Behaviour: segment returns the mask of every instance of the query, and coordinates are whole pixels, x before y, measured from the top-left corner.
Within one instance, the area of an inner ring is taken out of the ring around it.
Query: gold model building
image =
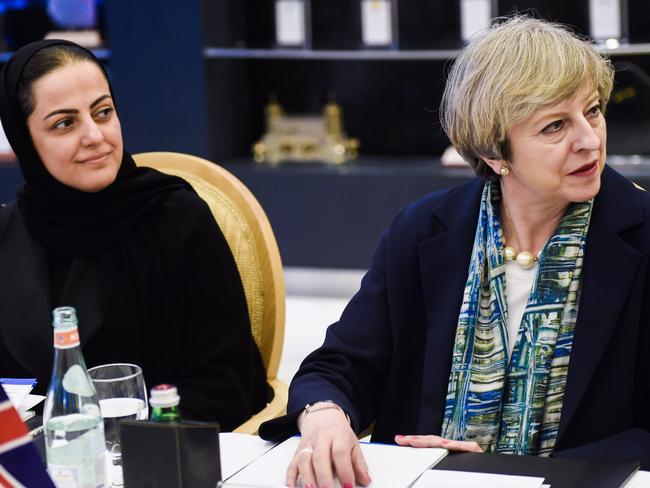
[[[284,114],[283,109],[277,101],[273,100],[266,105],[266,131],[262,138],[253,145],[253,154],[256,162],[264,162],[274,164],[283,161],[296,161],[303,162],[308,161],[340,164],[357,157],[359,142],[356,138],[347,138],[343,131],[341,109],[335,102],[326,103],[322,116],[291,116]]]

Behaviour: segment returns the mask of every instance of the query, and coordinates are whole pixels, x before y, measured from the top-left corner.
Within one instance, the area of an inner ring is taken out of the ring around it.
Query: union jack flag
[[[0,488],[30,488],[34,487],[41,488],[56,488],[48,475],[41,459],[32,442],[27,428],[5,393],[4,389],[0,385]]]

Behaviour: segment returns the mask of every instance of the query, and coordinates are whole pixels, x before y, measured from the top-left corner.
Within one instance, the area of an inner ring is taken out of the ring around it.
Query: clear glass
[[[104,424],[106,446],[112,466],[109,473],[111,486],[123,486],[121,446],[119,436],[119,420],[146,420],[148,415],[147,391],[141,367],[126,363],[116,363],[97,366],[87,370],[97,392]]]
[[[62,307],[54,310],[54,334],[55,352],[53,369],[43,413],[43,419],[48,472],[58,486],[77,486],[88,488],[105,487],[105,437],[98,396],[87,372],[79,341],[75,310],[70,307]]]

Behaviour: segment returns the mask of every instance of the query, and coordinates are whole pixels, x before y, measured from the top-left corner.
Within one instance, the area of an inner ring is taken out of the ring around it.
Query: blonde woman
[[[606,130],[604,112],[614,83],[612,66],[589,44],[559,25],[524,17],[503,20],[471,41],[452,66],[441,106],[441,122],[452,143],[480,176],[459,188],[433,193],[404,209],[382,237],[369,271],[339,321],[329,328],[324,344],[305,359],[291,386],[287,416],[262,426],[262,436],[278,438],[299,430],[303,436],[287,474],[287,485],[332,487],[335,474],[345,487],[371,482],[355,436],[374,422],[373,441],[420,447],[443,447],[451,450],[547,456],[614,457],[640,460],[645,469],[650,467],[650,418],[646,412],[650,396],[648,286],[650,243],[650,197],[606,165]]]

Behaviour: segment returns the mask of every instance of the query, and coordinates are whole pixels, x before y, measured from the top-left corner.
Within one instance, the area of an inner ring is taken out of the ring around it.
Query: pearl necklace
[[[533,256],[533,254],[527,251],[523,251],[516,253],[513,248],[509,246],[504,246],[504,256],[506,261],[513,261],[520,265],[522,268],[527,269],[531,268],[538,260],[538,256]]]

